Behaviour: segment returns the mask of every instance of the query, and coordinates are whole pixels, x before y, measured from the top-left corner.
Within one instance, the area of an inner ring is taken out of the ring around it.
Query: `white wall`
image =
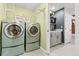
[[[71,42],[71,21],[72,17],[70,13],[69,15],[68,11],[67,13],[65,9],[65,15],[64,19],[65,17],[64,22],[65,22],[64,25],[64,32],[65,36],[64,34],[65,38],[65,43],[67,43]]]
[[[76,44],[79,44],[79,4],[75,4],[75,9],[76,21],[76,36],[75,34],[76,38]]]

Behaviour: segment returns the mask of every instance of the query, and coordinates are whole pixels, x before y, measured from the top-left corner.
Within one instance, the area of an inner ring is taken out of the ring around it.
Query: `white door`
[[[71,42],[71,21],[72,17],[69,13],[65,12],[65,43],[67,43]]]

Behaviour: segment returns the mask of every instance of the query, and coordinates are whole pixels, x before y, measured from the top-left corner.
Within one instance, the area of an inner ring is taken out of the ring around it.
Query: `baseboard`
[[[40,47],[40,48],[46,55],[50,55],[49,54],[44,48]]]
[[[72,42],[66,42],[63,44],[68,44]]]

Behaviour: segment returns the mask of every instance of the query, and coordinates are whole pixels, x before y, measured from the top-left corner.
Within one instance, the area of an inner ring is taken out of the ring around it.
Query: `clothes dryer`
[[[39,23],[26,23],[26,52],[34,50],[39,48],[40,46],[40,27]]]

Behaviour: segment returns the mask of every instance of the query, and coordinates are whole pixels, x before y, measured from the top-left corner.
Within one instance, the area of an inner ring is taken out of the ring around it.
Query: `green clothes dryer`
[[[39,23],[26,23],[26,52],[38,49],[40,48],[40,32],[39,27],[40,29]]]
[[[19,55],[23,53],[24,53],[24,37],[25,33],[24,35],[25,31],[25,23],[23,22],[2,22],[2,55],[5,56],[12,56]]]

